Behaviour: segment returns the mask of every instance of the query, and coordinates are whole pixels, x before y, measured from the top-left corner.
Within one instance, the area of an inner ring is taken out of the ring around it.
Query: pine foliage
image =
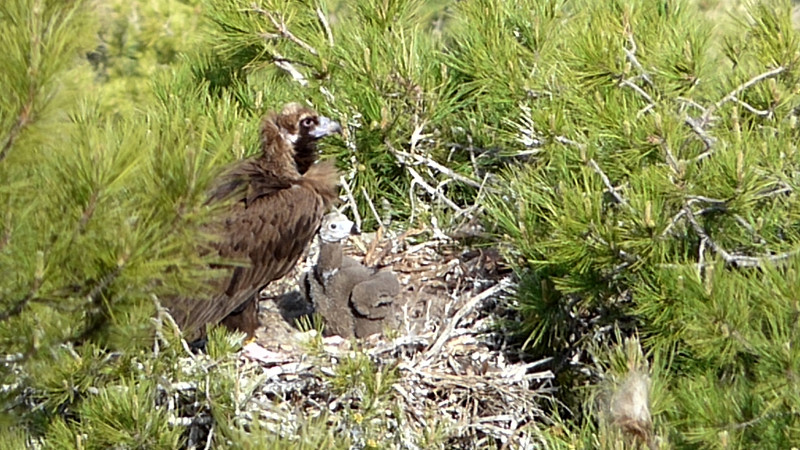
[[[800,243],[795,223],[800,206],[794,190],[798,171],[797,134],[798,33],[792,22],[789,2],[756,4],[715,42],[694,6],[680,2],[548,3],[549,8],[529,8],[536,19],[519,24],[511,10],[493,27],[503,38],[473,44],[473,59],[516,47],[525,71],[490,72],[471,82],[479,89],[510,89],[503,97],[516,99],[508,108],[518,110],[514,123],[538,150],[531,164],[505,172],[502,191],[488,200],[502,239],[511,241],[526,288],[520,299],[528,345],[538,354],[559,353],[571,359],[574,369],[588,364],[589,379],[571,370],[574,385],[598,379],[605,371],[593,367],[604,356],[587,354],[597,341],[616,342],[612,330],[639,331],[646,354],[670,373],[659,381],[668,401],[652,404],[658,445],[783,448],[800,439],[794,372],[799,361],[794,293]],[[608,436],[597,430],[574,440],[593,447]],[[536,48],[536,33],[549,37]],[[607,441],[602,448],[619,448]]]
[[[154,384],[139,386],[128,377],[138,352],[153,345],[153,314],[160,298],[171,295],[205,295],[204,282],[214,275],[197,251],[208,239],[200,230],[215,212],[204,205],[205,192],[224,161],[232,159],[256,140],[256,124],[228,99],[210,101],[206,87],[192,85],[188,69],[156,82],[155,101],[144,111],[115,116],[102,113],[109,106],[101,95],[94,95],[90,66],[83,57],[93,45],[92,11],[89,2],[44,2],[34,0],[3,3],[0,15],[12,60],[1,72],[13,95],[5,96],[2,111],[3,158],[0,162],[0,201],[4,205],[0,247],[0,268],[6,275],[0,281],[0,298],[2,302],[0,336],[5,361],[2,369],[3,421],[62,437],[76,416],[89,435],[98,437],[97,449],[115,440],[129,447],[174,448],[180,433],[162,423],[152,401]],[[95,434],[93,429],[116,430],[121,435]]]

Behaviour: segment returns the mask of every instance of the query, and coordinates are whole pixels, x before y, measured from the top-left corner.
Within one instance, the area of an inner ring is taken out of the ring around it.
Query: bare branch
[[[294,67],[288,60],[278,53],[273,53],[273,61],[276,66],[284,70],[290,74],[294,80],[296,80],[302,86],[307,86],[308,82],[305,76]]]
[[[564,136],[555,136],[555,141],[565,145],[573,146],[582,149],[586,146],[576,141],[570,139]]]
[[[365,188],[361,185],[361,190],[368,204],[368,205],[374,216],[376,221],[381,228],[385,228],[385,226],[381,219],[379,214]]]
[[[636,54],[638,47],[633,37],[633,33],[628,33],[627,37],[630,48],[622,47],[625,53],[627,58],[631,63],[640,73],[641,77],[646,83],[652,87],[654,87],[654,85],[648,74],[646,72],[636,56]]]
[[[737,267],[757,267],[762,265],[767,262],[779,262],[798,254],[800,250],[795,250],[778,254],[758,256],[758,257],[736,254],[731,253],[715,242],[705,231],[697,221],[690,207],[687,204],[683,209],[686,217],[692,228],[699,237],[706,242],[711,249],[716,253],[720,255],[727,264]]]
[[[328,42],[330,47],[334,47],[334,38],[330,26],[326,17],[322,10],[317,6],[316,11],[317,16],[325,31]]]
[[[430,158],[415,154],[408,153],[400,150],[392,150],[395,154],[407,159],[412,159],[419,163],[421,163],[442,173],[457,181],[461,182],[475,188],[480,189],[482,184],[478,182],[460,174],[438,163]]]
[[[462,306],[448,322],[446,326],[434,343],[425,354],[426,360],[439,353],[444,345],[451,337],[453,332],[459,321],[472,311],[480,302],[497,294],[506,288],[511,285],[511,279],[507,276],[495,285],[472,297]]]
[[[713,204],[718,205],[723,205],[727,204],[727,201],[719,199],[704,196],[696,195],[690,195],[686,197],[689,200],[688,204],[693,204],[697,202],[701,202]]]
[[[746,89],[763,80],[769,78],[776,76],[786,70],[782,65],[776,68],[758,75],[752,78],[746,82],[738,86],[715,104],[715,108],[719,108],[726,103],[730,101],[735,100],[738,95]]]
[[[768,117],[772,114],[772,110],[760,110],[741,100],[737,98],[732,99],[743,107],[748,111],[756,115],[764,117]]]
[[[705,157],[710,156],[712,147],[716,143],[716,139],[708,134],[704,129],[701,124],[701,123],[689,116],[685,117],[684,122],[691,128],[694,133],[698,135],[704,144],[707,151],[693,159],[694,161],[698,161],[705,158]]]
[[[670,167],[675,174],[680,174],[681,170],[680,169],[680,164],[665,141],[663,141],[661,145],[665,152],[667,162]]]
[[[425,181],[422,177],[414,168],[407,164],[404,165],[413,178],[411,188],[413,191],[413,185],[418,184],[424,188],[429,194],[440,199],[448,206],[453,209],[458,213],[463,213],[462,209],[451,200],[444,195],[439,189],[433,187]],[[385,141],[385,145],[390,149],[400,163],[404,163],[403,157],[398,152],[388,141]],[[413,192],[409,191],[412,199],[412,214],[413,212]]]
[[[348,202],[348,205],[353,213],[354,220],[358,229],[361,229],[362,220],[359,213],[352,190],[351,190],[347,181],[342,174],[340,177],[340,183],[344,190],[346,194]]]
[[[602,170],[593,158],[588,161],[588,165],[600,176],[608,191],[616,200],[619,203],[627,207],[631,210],[634,211],[632,207],[628,203],[617,191],[606,174]]]
[[[298,38],[292,33],[288,29],[282,18],[279,22],[272,13],[259,7],[257,4],[253,4],[251,8],[253,12],[266,16],[271,21],[282,37],[288,39],[313,55],[318,57],[318,52],[311,46]]]
[[[691,106],[702,111],[704,115],[707,113],[708,109],[691,99],[686,98],[682,97],[677,97],[676,100],[685,104],[686,105]]]
[[[440,190],[434,188],[423,179],[415,169],[410,166],[405,166],[411,175],[415,183],[421,185],[431,196],[437,197],[441,200],[448,206],[453,209],[458,213],[462,213],[462,209],[451,200],[444,195]]]
[[[640,87],[628,79],[624,79],[619,82],[620,85],[629,87],[645,98],[649,105],[654,105],[655,103],[652,97]]]
[[[782,181],[777,182],[783,186],[778,188],[767,190],[758,194],[758,198],[765,198],[772,197],[784,194],[791,193],[794,191],[793,187]]]
[[[671,230],[680,220],[685,214],[685,212],[682,208],[676,215],[674,215],[670,222],[664,229],[661,234],[662,237],[666,236]]]

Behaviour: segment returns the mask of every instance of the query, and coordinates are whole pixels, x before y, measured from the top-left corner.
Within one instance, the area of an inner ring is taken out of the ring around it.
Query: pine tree
[[[173,295],[205,295],[204,282],[214,275],[197,250],[207,242],[201,228],[216,212],[204,205],[206,188],[222,166],[256,142],[256,122],[227,98],[209,98],[207,86],[196,83],[188,68],[160,76],[152,90],[153,102],[136,111],[126,108],[113,115],[106,112],[114,106],[98,94],[90,64],[83,56],[95,48],[98,26],[89,1],[53,2],[18,0],[0,5],[4,47],[10,56],[0,75],[8,93],[0,103],[3,144],[0,172],[3,215],[0,267],[6,275],[0,279],[3,405],[4,432],[26,430],[27,439],[52,438],[48,445],[105,447],[114,442],[127,447],[172,448],[184,439],[181,429],[162,423],[164,411],[156,406],[156,382],[147,375],[177,370],[182,351],[153,352],[154,335],[176,346],[176,330],[164,324],[156,310],[161,297]]]
[[[783,448],[800,439],[796,385],[793,374],[800,359],[794,294],[800,242],[795,225],[799,206],[795,192],[799,35],[792,23],[790,2],[755,3],[738,21],[715,36],[694,5],[678,2],[609,2],[547,2],[545,6],[488,2],[497,13],[487,21],[485,11],[469,3],[464,8],[474,26],[485,24],[489,38],[465,37],[463,67],[477,67],[473,82],[480,90],[495,90],[509,101],[498,107],[497,96],[479,96],[477,102],[486,110],[517,110],[512,124],[536,151],[531,164],[505,172],[503,188],[489,202],[501,239],[510,240],[523,280],[520,303],[528,345],[536,354],[560,356],[567,365],[562,372],[566,401],[581,426],[551,444],[623,449],[623,442],[609,438],[613,428],[594,428],[603,421],[601,411],[579,391],[566,388],[596,383],[593,393],[607,388],[609,379],[622,379],[642,366],[608,363],[624,335],[638,334],[653,377],[651,410],[655,433],[646,444],[651,447],[734,447]],[[492,69],[488,58],[512,53],[515,70]]]

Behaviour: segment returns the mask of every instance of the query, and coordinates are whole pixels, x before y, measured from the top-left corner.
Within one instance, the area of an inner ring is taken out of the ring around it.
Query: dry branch
[[[593,158],[588,161],[588,165],[600,176],[608,191],[616,200],[617,202],[635,212],[631,206],[628,203],[617,191],[606,174],[602,170]]]
[[[453,332],[461,319],[473,310],[480,302],[497,294],[512,284],[510,278],[505,278],[492,287],[470,298],[448,322],[447,326],[440,334],[435,342],[425,354],[425,359],[430,359],[440,352],[445,343],[450,339]]]
[[[270,20],[277,30],[281,37],[286,38],[310,53],[315,56],[319,56],[317,50],[294,35],[287,27],[282,17],[280,21],[270,12],[261,8],[254,3],[251,8],[252,11],[265,16]]]
[[[355,224],[360,231],[362,227],[362,220],[358,211],[358,208],[352,191],[346,179],[345,179],[343,175],[340,178],[340,183],[346,194],[348,205],[350,209],[353,214]]]
[[[431,168],[436,170],[453,179],[475,188],[480,189],[481,187],[481,183],[460,174],[438,163],[430,158],[397,150],[392,150],[395,154],[400,156],[406,160],[411,159],[415,160],[418,163],[424,164]]]
[[[738,86],[715,104],[716,110],[729,101],[736,100],[736,97],[743,91],[757,83],[764,80],[778,75],[782,73],[786,70],[782,65],[776,68],[758,75],[745,82]]]
[[[737,267],[757,267],[769,262],[777,262],[785,260],[797,254],[800,250],[795,250],[778,254],[771,255],[751,256],[736,254],[729,252],[711,238],[705,231],[696,219],[695,215],[689,206],[683,207],[684,215],[697,235],[716,253],[722,257],[727,264]]]

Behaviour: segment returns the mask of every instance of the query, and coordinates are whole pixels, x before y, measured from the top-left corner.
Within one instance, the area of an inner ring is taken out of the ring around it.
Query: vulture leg
[[[241,331],[246,333],[248,339],[255,336],[255,332],[259,325],[258,314],[258,302],[254,298],[247,301],[223,319],[220,323],[229,329]]]

